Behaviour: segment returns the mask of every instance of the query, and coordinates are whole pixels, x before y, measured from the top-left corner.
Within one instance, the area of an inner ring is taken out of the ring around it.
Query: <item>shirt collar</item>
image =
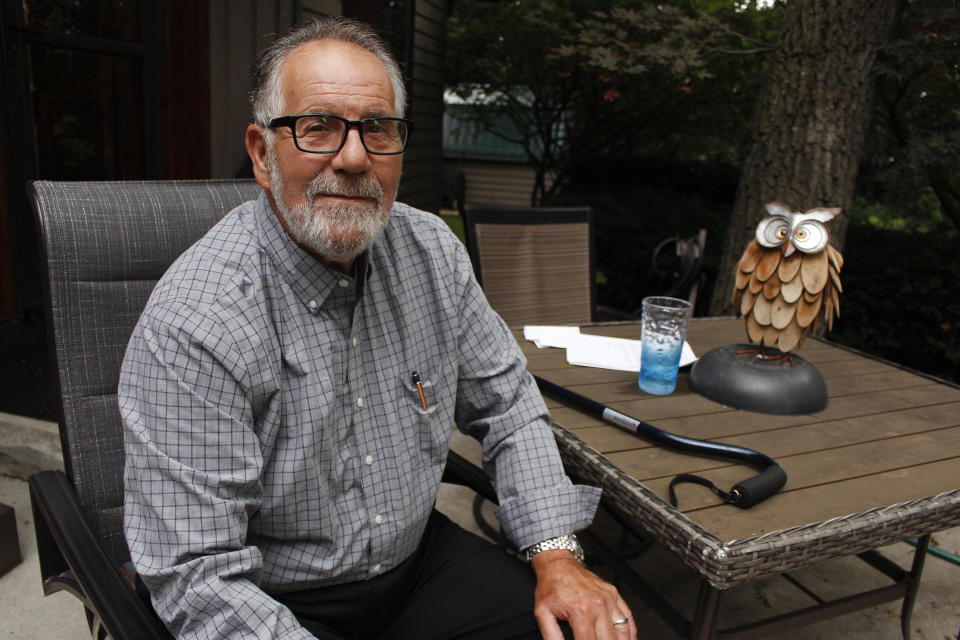
[[[260,243],[282,278],[290,287],[298,299],[313,312],[319,309],[334,289],[341,286],[341,282],[345,280],[361,294],[363,289],[362,282],[358,285],[353,276],[344,274],[325,265],[295,243],[284,229],[275,213],[265,192],[262,192],[256,202],[255,211],[256,224],[261,237]],[[362,274],[361,282],[368,278],[373,267],[366,253],[358,257],[355,263],[354,274]]]

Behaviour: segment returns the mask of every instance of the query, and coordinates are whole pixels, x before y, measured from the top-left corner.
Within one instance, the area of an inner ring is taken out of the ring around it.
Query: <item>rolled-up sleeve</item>
[[[496,514],[507,536],[521,550],[547,538],[574,532],[587,527],[593,519],[601,493],[599,488],[573,484],[565,474],[550,424],[549,415],[533,376],[527,371],[525,359],[506,323],[490,308],[467,263],[458,265],[456,272],[463,280],[456,422],[461,430],[479,439],[482,443],[484,469],[495,485],[499,502]]]

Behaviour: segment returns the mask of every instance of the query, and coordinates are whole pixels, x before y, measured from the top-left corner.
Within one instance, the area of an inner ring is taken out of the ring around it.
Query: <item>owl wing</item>
[[[839,294],[842,293],[842,286],[840,278],[840,274],[843,264],[843,259],[841,254],[832,245],[828,245],[825,251],[828,257],[828,272],[829,280],[825,288],[826,291],[824,305],[824,321],[828,329],[832,330],[834,317],[839,317]]]
[[[842,290],[839,275],[844,259],[830,244],[826,250],[813,254],[794,253],[783,258],[779,249],[765,249],[754,239],[747,247],[738,265],[735,280],[734,305],[737,316],[744,316],[748,339],[754,343],[777,348],[784,353],[799,347],[821,317],[830,329],[834,318],[839,312],[839,294]]]
[[[741,311],[742,298],[749,289],[749,285],[754,271],[758,262],[766,251],[754,238],[747,246],[738,264],[735,279],[735,285],[733,301],[735,312],[738,318],[742,315],[747,315],[747,311]],[[747,308],[752,308],[752,301],[748,301]]]
[[[739,261],[735,278],[734,307],[736,316],[744,316],[748,340],[755,343],[773,347],[777,343],[778,333],[772,320],[775,311],[773,301],[781,297],[780,288],[780,280],[775,276],[781,261],[781,251],[776,248],[769,249],[762,247],[754,238],[748,245]]]

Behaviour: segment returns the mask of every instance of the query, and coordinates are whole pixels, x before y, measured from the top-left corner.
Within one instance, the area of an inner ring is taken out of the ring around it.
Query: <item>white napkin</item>
[[[524,327],[524,338],[533,342],[540,348],[553,347],[565,348],[567,362],[572,365],[587,366],[633,372],[639,372],[641,359],[641,341],[637,340],[581,334],[578,327],[529,325]],[[679,366],[683,367],[692,363],[698,358],[688,343],[684,342]]]
[[[565,348],[570,341],[575,340],[580,334],[579,326],[556,326],[528,325],[523,327],[524,338],[533,342],[538,348],[555,347]]]

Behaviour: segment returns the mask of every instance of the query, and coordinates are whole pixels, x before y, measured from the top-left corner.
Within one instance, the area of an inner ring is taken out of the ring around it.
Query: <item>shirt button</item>
[[[313,310],[317,309],[318,305],[318,303],[314,300],[310,300],[307,305],[311,310]]]
[[[346,288],[349,284],[349,280],[342,278],[338,281],[338,285],[342,288]]]
[[[359,341],[358,337],[354,336],[352,339],[351,343],[353,347],[356,347],[358,345]]]
[[[372,572],[376,574],[378,574],[381,572],[382,568],[381,564],[377,564],[372,567]]]
[[[364,459],[365,464],[369,466],[373,465],[373,456],[371,455],[367,455]]]
[[[381,514],[377,514],[374,519],[375,524],[380,525],[384,522],[384,518]]]
[[[364,405],[364,401],[362,397],[360,397],[356,399],[356,404],[358,408],[362,408]]]

